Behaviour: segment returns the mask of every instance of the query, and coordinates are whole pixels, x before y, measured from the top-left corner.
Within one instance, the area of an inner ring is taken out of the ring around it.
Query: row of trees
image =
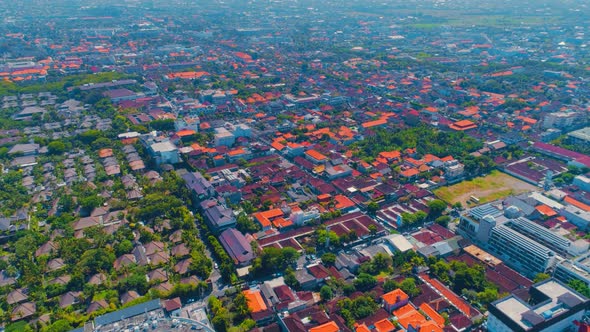
[[[433,154],[440,157],[451,155],[457,158],[465,157],[470,153],[479,149],[482,147],[482,143],[475,139],[468,136],[462,132],[444,132],[423,124],[415,127],[403,129],[377,129],[375,135],[367,137],[362,141],[355,143],[353,147],[356,156],[363,158],[374,158],[381,152],[395,150],[404,150],[408,148],[416,148],[418,155]]]

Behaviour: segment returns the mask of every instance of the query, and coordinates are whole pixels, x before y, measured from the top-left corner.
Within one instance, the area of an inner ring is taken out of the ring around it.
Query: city
[[[269,0],[263,1],[97,0],[82,4],[74,0],[32,0],[0,4],[0,241],[0,330],[5,331],[258,331],[262,332],[417,331],[590,331],[590,317],[590,14],[585,1],[409,1]]]

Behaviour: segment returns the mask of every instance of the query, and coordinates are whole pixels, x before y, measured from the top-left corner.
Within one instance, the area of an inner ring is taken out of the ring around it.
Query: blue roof
[[[108,325],[116,322],[140,315],[151,311],[156,310],[161,308],[161,304],[159,299],[155,299],[150,301],[126,308],[100,316],[96,317],[94,321],[95,327]]]

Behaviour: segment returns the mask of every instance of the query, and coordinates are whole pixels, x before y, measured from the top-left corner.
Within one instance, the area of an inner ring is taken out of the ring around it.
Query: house
[[[127,266],[138,263],[136,261],[135,255],[131,254],[125,254],[117,258],[113,264],[114,269],[118,271],[119,270],[126,266]]]
[[[388,312],[392,312],[395,310],[408,304],[409,300],[409,296],[402,290],[398,288],[392,291],[381,296],[381,298],[383,301],[384,307]]]
[[[454,130],[457,131],[465,131],[477,128],[477,125],[473,122],[469,120],[462,120],[453,123],[449,125],[449,128]]]
[[[164,301],[163,306],[166,312],[169,316],[179,316],[182,305],[181,301],[179,297],[175,297],[175,298]]]
[[[324,155],[316,150],[312,149],[305,151],[305,158],[316,164],[318,164],[323,163],[328,161],[328,157]]]
[[[246,298],[250,312],[251,317],[259,324],[271,320],[273,317],[273,311],[269,309],[261,294],[260,290],[247,289],[242,292]]]
[[[242,233],[235,229],[231,228],[222,232],[219,237],[219,241],[228,253],[236,265],[242,266],[246,265],[251,262],[254,258],[254,253],[250,244],[250,243]]]
[[[88,313],[90,313],[104,309],[110,308],[109,307],[109,305],[107,301],[103,299],[99,300],[91,302],[86,311]]]
[[[12,147],[8,152],[9,155],[19,154],[23,156],[33,156],[39,154],[40,146],[39,144],[32,143],[29,143],[25,144],[17,144]]]
[[[215,194],[215,190],[211,184],[201,173],[197,172],[187,172],[180,175],[185,181],[187,188],[192,191],[193,195],[197,198],[201,200],[213,197]]]
[[[28,300],[27,290],[20,288],[22,289],[17,289],[11,292],[7,295],[6,300],[7,304],[10,305],[17,304],[25,301]]]
[[[120,300],[123,305],[124,305],[140,297],[140,296],[136,291],[132,290],[131,290],[124,293],[120,296]]]
[[[28,120],[32,119],[35,114],[38,114],[42,116],[46,113],[46,109],[43,108],[38,106],[29,106],[24,108],[18,113],[12,117],[16,120]]]
[[[36,314],[36,304],[33,302],[28,302],[20,304],[13,309],[11,313],[11,321],[16,321],[29,318]]]
[[[61,308],[65,308],[72,305],[79,303],[82,298],[82,292],[77,291],[77,292],[70,291],[66,293],[59,296],[59,307]]]
[[[228,228],[233,227],[236,223],[236,219],[232,210],[220,204],[215,200],[209,200],[201,203],[201,207],[204,212],[205,221],[211,226],[214,231],[219,232]]]
[[[309,329],[309,332],[340,332],[341,330],[337,324],[333,321],[328,322]]]
[[[156,164],[160,165],[163,164],[175,164],[180,162],[180,156],[177,147],[170,141],[164,141],[151,144],[148,149],[150,153],[155,160]]]

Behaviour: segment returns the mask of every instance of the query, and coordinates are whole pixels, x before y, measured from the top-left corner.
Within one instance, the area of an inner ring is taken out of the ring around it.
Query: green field
[[[434,194],[441,199],[450,204],[459,202],[465,206],[467,206],[470,197],[474,196],[480,199],[480,203],[488,202],[509,196],[536,190],[539,188],[499,171],[492,171],[489,175],[462,182],[451,186],[442,187],[434,190]]]

